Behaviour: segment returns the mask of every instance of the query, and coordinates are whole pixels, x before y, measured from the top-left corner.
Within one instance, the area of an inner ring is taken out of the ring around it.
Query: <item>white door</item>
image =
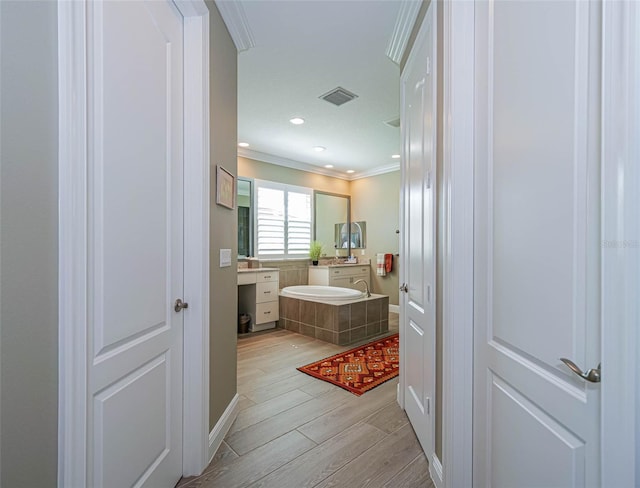
[[[401,78],[403,150],[402,175],[403,200],[402,263],[402,279],[403,283],[401,297],[402,326],[401,351],[404,377],[400,379],[404,398],[404,407],[424,451],[430,456],[434,452],[433,421],[433,403],[435,376],[435,192],[435,141],[436,119],[434,60],[434,8],[432,3],[428,10],[421,30]]]
[[[600,486],[600,384],[582,380],[559,360],[567,357],[585,370],[598,367],[600,360],[600,92],[600,2],[527,2],[497,1],[476,3],[475,208],[474,273],[475,331],[474,380],[474,487],[569,487]]]
[[[172,2],[165,1],[133,2],[88,2],[89,135],[88,238],[89,349],[88,390],[88,487],[128,487],[132,486],[173,487],[182,474],[182,375],[183,313],[174,312],[174,302],[183,296],[183,186],[182,18]]]

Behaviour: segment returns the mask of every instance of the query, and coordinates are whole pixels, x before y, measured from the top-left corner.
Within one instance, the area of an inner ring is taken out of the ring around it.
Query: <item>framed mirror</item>
[[[238,228],[238,258],[244,258],[253,256],[253,216],[252,203],[253,181],[249,179],[239,177],[237,181],[237,196]]]
[[[334,238],[335,246],[344,249],[362,249],[366,248],[366,221],[360,221],[358,222],[351,222],[350,227],[346,222],[335,224],[334,231]]]
[[[349,221],[350,215],[350,196],[318,191],[314,191],[314,240],[321,242],[323,245],[323,255],[332,257],[336,255],[338,249],[343,249],[336,243],[335,236],[335,225]],[[348,254],[350,254],[350,249],[346,248]]]

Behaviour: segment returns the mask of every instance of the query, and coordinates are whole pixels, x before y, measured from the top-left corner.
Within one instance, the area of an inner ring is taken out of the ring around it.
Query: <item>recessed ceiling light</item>
[[[322,152],[326,150],[326,148],[322,146],[317,146],[313,147],[313,150],[317,152]]]
[[[295,118],[290,119],[290,122],[295,125],[299,125],[304,124],[305,120],[303,118],[297,117],[293,117]]]
[[[323,167],[330,169],[334,167],[334,165],[330,164],[328,164]]]
[[[355,172],[356,171],[349,169],[351,170],[348,170],[345,172],[351,174]]]
[[[239,144],[238,142],[238,146],[241,147],[249,147],[249,143],[244,142],[240,142]]]
[[[399,159],[401,156],[398,154],[393,154],[391,157],[394,159]]]

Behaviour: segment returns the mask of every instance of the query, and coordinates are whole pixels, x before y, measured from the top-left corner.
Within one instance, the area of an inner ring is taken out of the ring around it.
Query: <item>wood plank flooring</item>
[[[238,372],[239,414],[213,460],[201,476],[184,479],[177,485],[181,488],[232,488],[236,487],[267,488],[327,488],[331,487],[368,488],[434,487],[428,473],[428,464],[405,414],[396,403],[397,379],[391,380],[359,397],[338,387],[299,372],[294,368],[352,348],[333,345],[282,329],[238,336]],[[390,333],[398,330],[398,315],[390,312]]]

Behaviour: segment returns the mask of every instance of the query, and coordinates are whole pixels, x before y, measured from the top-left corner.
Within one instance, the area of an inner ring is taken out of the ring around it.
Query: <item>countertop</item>
[[[274,268],[262,267],[260,268],[238,268],[237,271],[239,273],[250,273],[275,271],[279,271],[279,268]]]
[[[370,266],[370,263],[345,263],[343,264],[339,264],[321,265],[314,266],[312,265],[308,267],[312,268],[330,268],[345,267],[366,266]]]

